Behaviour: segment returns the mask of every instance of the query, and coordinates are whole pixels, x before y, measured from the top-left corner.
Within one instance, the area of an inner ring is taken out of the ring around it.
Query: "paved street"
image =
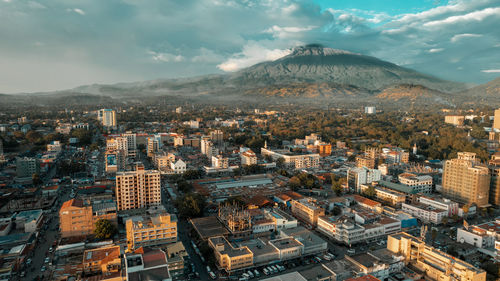
[[[39,236],[39,241],[30,256],[32,262],[25,270],[26,276],[20,280],[32,280],[39,276],[45,278],[42,280],[50,280],[51,270],[52,266],[45,262],[45,258],[49,257],[51,262],[53,261],[54,251],[49,254],[49,249],[54,241],[56,241],[58,233],[57,225],[59,220],[58,215],[58,211],[61,205],[64,201],[69,200],[69,196],[71,187],[69,186],[63,185],[64,189],[61,191],[59,199],[56,204],[55,212],[48,211],[46,214],[46,218],[45,222],[49,221],[49,223],[44,223]],[[42,272],[41,270],[42,266],[46,266],[46,271]],[[46,230],[43,229],[47,226]]]

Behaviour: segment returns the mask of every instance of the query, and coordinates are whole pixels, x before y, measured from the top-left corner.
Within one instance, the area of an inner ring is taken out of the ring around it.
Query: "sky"
[[[273,60],[288,54],[294,46],[318,43],[328,47],[369,55],[448,80],[479,84],[500,77],[500,0],[219,0],[0,0],[0,93],[38,92],[65,89],[96,83],[113,83],[193,76],[236,71],[262,61]]]

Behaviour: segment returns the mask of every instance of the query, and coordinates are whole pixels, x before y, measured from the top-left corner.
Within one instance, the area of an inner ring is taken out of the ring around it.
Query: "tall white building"
[[[377,169],[371,169],[364,167],[359,168],[350,168],[347,174],[347,178],[348,188],[355,191],[360,192],[360,186],[363,184],[368,184],[377,181],[381,180],[381,171]]]
[[[116,114],[115,110],[111,109],[102,109],[98,111],[98,120],[101,121],[102,125],[105,127],[116,127],[117,123],[116,122]]]

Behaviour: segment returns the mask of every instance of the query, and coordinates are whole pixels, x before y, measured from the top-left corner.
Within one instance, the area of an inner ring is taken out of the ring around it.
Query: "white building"
[[[375,114],[376,112],[376,107],[374,106],[367,106],[364,108],[365,114]]]
[[[500,243],[500,219],[478,225],[469,226],[468,229],[457,229],[457,242],[470,244],[478,248],[486,249],[489,248],[493,251],[495,251],[495,244]],[[500,257],[500,249],[498,249],[496,255],[498,257]]]
[[[349,189],[359,192],[362,184],[369,184],[373,182],[381,180],[381,171],[377,169],[371,169],[364,167],[359,168],[349,168],[347,175],[347,181]]]
[[[427,223],[432,223],[437,224],[441,223],[442,219],[448,216],[448,211],[434,207],[430,205],[420,203],[416,203],[410,204],[402,203],[402,210],[407,213]]]
[[[218,156],[212,156],[212,167],[213,167],[221,169],[227,169],[229,166],[229,162],[228,158],[226,158],[221,155],[216,155]]]
[[[319,166],[320,154],[294,154],[287,150],[272,150],[265,148],[261,148],[261,154],[264,156],[269,156],[275,161],[281,158],[284,160],[284,165],[288,168],[295,169],[318,168]]]
[[[170,162],[170,167],[171,171],[175,174],[182,174],[187,171],[187,166],[185,162],[180,159],[175,162],[171,161],[173,162]]]
[[[428,194],[432,193],[433,178],[431,176],[427,175],[418,176],[414,174],[408,173],[403,173],[398,176],[398,178],[400,183],[407,186],[411,187],[419,193],[423,193]]]
[[[56,154],[60,153],[62,149],[62,145],[61,145],[60,141],[53,141],[49,144],[47,144],[47,152],[52,153],[56,153]]]
[[[241,165],[243,166],[250,165],[256,165],[257,163],[257,157],[255,153],[251,150],[248,150],[240,154],[241,161]]]
[[[441,209],[446,211],[448,216],[458,215],[459,211],[459,205],[458,203],[446,198],[438,197],[421,196],[419,199],[419,202],[425,204],[432,206],[438,209]]]

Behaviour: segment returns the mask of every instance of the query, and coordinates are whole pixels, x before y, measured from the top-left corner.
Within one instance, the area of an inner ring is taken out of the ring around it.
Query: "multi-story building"
[[[399,206],[406,201],[406,196],[405,194],[401,192],[395,191],[391,189],[379,186],[374,186],[375,192],[375,197],[380,200],[385,202],[393,206]],[[361,185],[360,189],[361,193],[363,193],[371,187],[369,185]]]
[[[212,156],[211,160],[212,164],[213,165],[211,166],[219,169],[227,169],[229,166],[229,162],[228,158],[221,156],[223,155],[218,155],[216,156]]]
[[[377,162],[375,158],[368,157],[364,156],[357,156],[356,159],[356,167],[361,168],[365,167],[369,169],[375,169]]]
[[[213,143],[218,145],[222,145],[224,141],[224,135],[222,131],[220,130],[215,130],[210,132],[210,139]]]
[[[490,182],[489,197],[489,203],[495,205],[500,206],[500,153],[497,153],[492,156],[490,161],[489,162],[489,167],[491,178]]]
[[[144,167],[138,166],[135,171],[118,172],[116,175],[116,190],[117,206],[118,210],[124,210],[142,208],[147,208],[152,206],[161,205],[161,183],[160,172],[157,170],[144,170]]]
[[[118,280],[138,281],[143,280],[151,280],[172,281],[172,277],[169,269],[167,255],[163,250],[155,248],[141,248],[132,253],[127,253],[124,258],[125,270],[125,274],[126,279],[122,277]]]
[[[185,162],[181,159],[178,159],[178,160],[174,162],[170,162],[170,172],[174,174],[182,174],[187,171],[187,166]]]
[[[35,174],[39,174],[40,172],[40,164],[38,159],[37,158],[25,157],[17,157],[16,160],[16,169],[17,177],[22,178],[30,178]]]
[[[367,106],[364,108],[365,114],[376,114],[376,107],[374,106]]]
[[[381,171],[377,169],[370,169],[365,167],[357,168],[349,168],[347,175],[347,180],[348,188],[352,191],[360,192],[360,186],[363,184],[369,184],[373,182],[381,180]]]
[[[403,255],[405,264],[410,264],[425,275],[425,279],[445,281],[486,281],[486,272],[450,255],[440,251],[428,245],[423,241],[406,233],[399,233],[388,236],[387,249],[393,253]]]
[[[155,168],[161,171],[165,171],[170,169],[170,164],[174,162],[175,162],[175,155],[171,153],[167,153],[169,154],[155,154],[153,158],[154,162]]]
[[[248,150],[240,154],[241,162],[241,164],[242,166],[255,165],[257,164],[257,157],[255,153],[251,150]]]
[[[128,138],[124,137],[108,137],[106,141],[106,149],[109,150],[118,150],[123,151],[125,155],[127,155],[129,150],[128,144],[129,144]]]
[[[84,273],[90,275],[100,274],[104,276],[109,276],[120,271],[122,262],[121,259],[121,253],[120,246],[116,246],[107,246],[99,248],[86,250],[84,251],[82,264]]]
[[[343,217],[339,218],[325,216],[321,216],[318,220],[318,225],[317,230],[327,236],[337,241],[347,245],[351,245],[362,242],[374,241],[394,233],[401,231],[401,221],[385,216],[380,217],[378,216],[374,219],[371,218],[373,216],[364,216],[364,214],[355,214],[355,220]],[[367,220],[366,217],[370,217],[371,220]]]
[[[427,223],[432,223],[437,224],[441,223],[442,219],[448,216],[448,212],[445,210],[436,208],[430,205],[415,202],[411,204],[402,203],[402,210],[407,213]]]
[[[445,123],[454,125],[456,126],[460,126],[464,124],[465,117],[464,116],[452,115],[447,115],[449,116],[445,116]]]
[[[95,229],[95,224],[98,220],[103,219],[109,220],[111,222],[116,225],[117,223],[117,218],[116,205],[113,201],[93,203],[89,200],[75,199],[71,199],[71,200],[64,202],[59,211],[60,229],[61,237],[80,236],[89,235],[93,233]]]
[[[479,207],[488,205],[488,195],[490,187],[490,177],[488,167],[481,165],[477,162],[475,153],[465,152],[459,152],[457,158],[445,161],[442,183],[442,193],[447,197],[458,202],[468,204],[476,203]]]
[[[207,158],[211,160],[213,156],[214,156],[218,155],[219,151],[218,149],[211,140],[207,139],[201,139],[200,143],[200,147],[201,153],[207,156]]]
[[[105,171],[108,173],[115,173],[121,170],[125,167],[126,161],[126,157],[123,150],[107,150],[105,153]]]
[[[177,218],[167,213],[162,213],[160,214],[137,216],[131,218],[126,221],[127,241],[129,249],[136,249],[140,247],[146,247],[162,245],[164,244],[177,242]]]
[[[437,209],[445,210],[447,214],[446,216],[449,216],[458,215],[459,209],[459,204],[449,199],[437,196],[420,196],[418,199],[420,203],[428,205],[433,207]]]
[[[128,155],[135,156],[136,151],[137,147],[137,134],[129,132],[121,134],[123,138],[124,136],[127,140]]]
[[[313,226],[317,226],[318,218],[325,214],[325,210],[319,206],[315,204],[314,199],[310,198],[304,198],[297,200],[291,200],[291,211],[294,216],[303,221]]]
[[[61,145],[60,141],[52,141],[51,143],[47,144],[47,152],[52,153],[60,153],[62,149],[62,145]]]
[[[215,250],[214,251],[217,263],[220,267],[224,269],[228,273],[236,270],[245,268],[249,267],[253,265],[253,254],[247,246],[238,247],[234,247],[225,237],[221,236],[217,236],[215,237],[209,238],[208,242],[210,247]]]
[[[432,193],[433,180],[432,176],[426,175],[417,176],[417,175],[410,173],[403,173],[399,175],[398,176],[399,182],[404,185],[411,187],[419,193],[429,194]]]
[[[155,153],[159,152],[159,151],[162,146],[161,138],[162,137],[154,135],[156,136],[148,137],[147,140],[147,156],[149,157],[153,157]]]
[[[116,127],[117,125],[116,118],[116,114],[115,110],[111,109],[102,109],[98,111],[98,119],[102,124],[105,127]]]
[[[470,244],[478,248],[484,249],[489,248],[494,252],[495,244],[496,243],[500,242],[500,219],[497,220],[476,225],[469,226],[466,228],[461,229],[457,229],[457,242]],[[496,257],[500,257],[500,251],[496,251]]]
[[[494,113],[494,118],[493,127],[491,128],[496,129],[500,130],[500,109],[496,109]]]
[[[287,150],[272,150],[265,148],[261,148],[261,154],[264,156],[270,156],[275,162],[279,159],[283,159],[283,163],[287,168],[298,169],[315,168],[319,167],[320,154],[294,154]]]

